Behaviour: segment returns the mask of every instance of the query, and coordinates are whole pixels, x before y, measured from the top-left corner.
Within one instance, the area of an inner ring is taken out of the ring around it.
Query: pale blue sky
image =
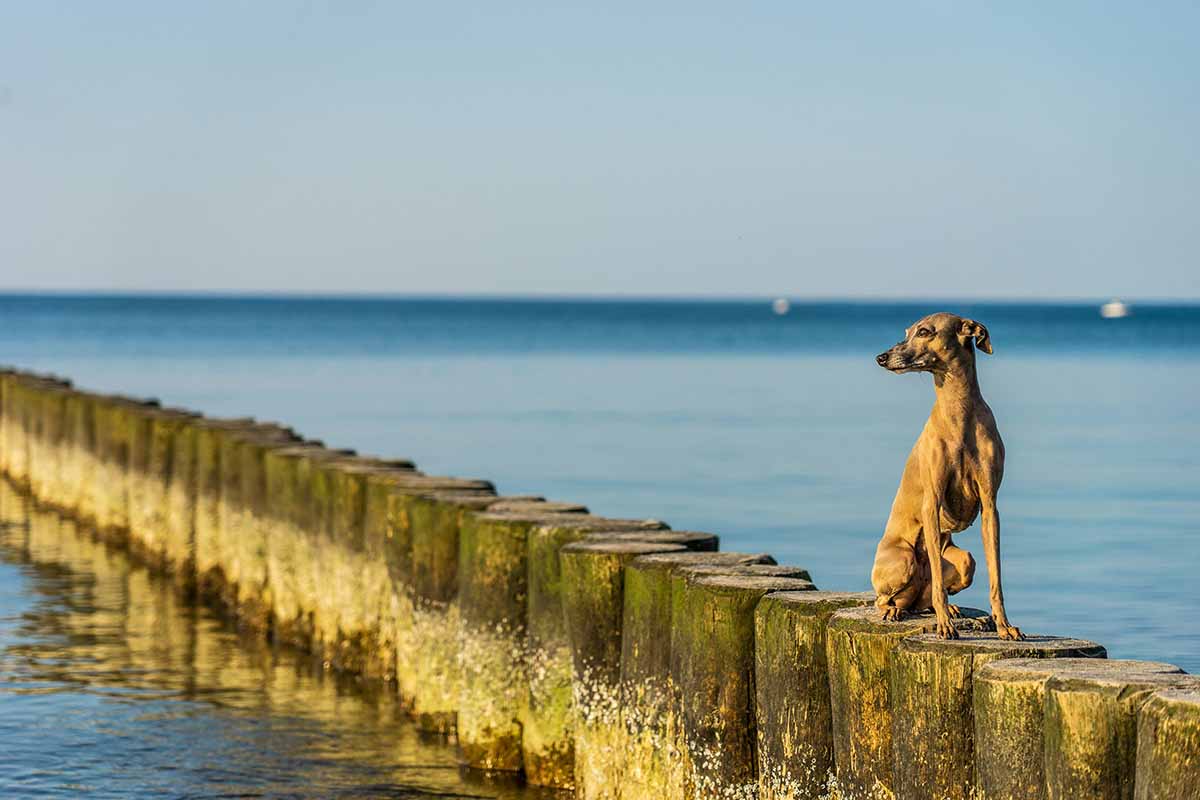
[[[1200,7],[1193,3],[1014,2],[730,3],[73,2],[0,1],[0,288],[432,293],[1010,297],[1200,297],[1200,47]]]

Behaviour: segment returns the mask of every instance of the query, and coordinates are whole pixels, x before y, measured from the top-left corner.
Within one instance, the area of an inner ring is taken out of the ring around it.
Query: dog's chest
[[[960,465],[949,475],[944,489],[941,519],[941,526],[944,533],[957,533],[969,527],[978,515],[980,508],[980,502],[976,482],[964,465]]]

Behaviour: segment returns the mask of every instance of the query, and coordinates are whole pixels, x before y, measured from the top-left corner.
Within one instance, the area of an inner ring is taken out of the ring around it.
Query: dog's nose
[[[882,366],[886,366],[888,360],[889,354],[886,352],[877,355],[876,360],[878,365]]]

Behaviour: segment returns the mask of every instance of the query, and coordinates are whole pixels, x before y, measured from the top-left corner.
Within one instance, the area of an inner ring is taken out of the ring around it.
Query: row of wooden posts
[[[176,579],[182,588],[223,604],[248,628],[313,651],[331,667],[393,681],[419,727],[455,738],[466,768],[523,774],[530,783],[572,791],[581,798],[874,799],[1200,798],[1200,681],[1165,663],[1110,660],[1096,643],[1049,635],[1001,642],[985,613],[965,608],[957,641],[935,639],[929,614],[882,623],[867,593],[818,591],[803,568],[778,565],[768,554],[719,552],[717,535],[671,530],[660,521],[599,518],[580,505],[498,495],[489,481],[425,475],[407,461],[368,457],[303,438],[284,425],[247,419],[215,419],[145,401],[80,391],[65,380],[10,370],[0,373],[0,471],[39,501],[67,513]]]

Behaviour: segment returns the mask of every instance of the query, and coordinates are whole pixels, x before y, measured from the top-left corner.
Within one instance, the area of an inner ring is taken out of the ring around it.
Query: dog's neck
[[[983,399],[976,375],[973,354],[965,363],[953,364],[949,370],[934,373],[935,401],[933,413],[949,420],[966,420],[972,413],[974,408],[983,403]]]

